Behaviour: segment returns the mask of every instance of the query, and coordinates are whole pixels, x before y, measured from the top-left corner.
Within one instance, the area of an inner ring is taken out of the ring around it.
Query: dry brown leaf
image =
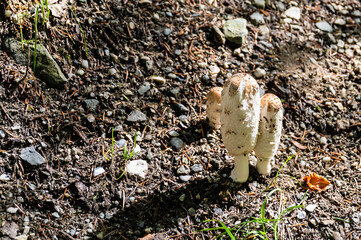
[[[308,149],[307,148],[307,146],[305,146],[298,142],[294,140],[291,140],[292,143],[298,148],[302,150]]]
[[[322,191],[326,190],[327,186],[331,183],[328,180],[323,177],[316,174],[317,173],[312,173],[308,175],[310,176],[305,176],[303,179],[306,183],[309,188],[318,192],[322,192]]]

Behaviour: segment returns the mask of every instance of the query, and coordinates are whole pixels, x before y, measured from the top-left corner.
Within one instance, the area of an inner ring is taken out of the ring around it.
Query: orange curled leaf
[[[318,192],[321,192],[325,190],[330,183],[328,180],[323,177],[316,174],[317,173],[312,173],[308,175],[310,176],[306,176],[302,179],[304,180],[309,188]]]

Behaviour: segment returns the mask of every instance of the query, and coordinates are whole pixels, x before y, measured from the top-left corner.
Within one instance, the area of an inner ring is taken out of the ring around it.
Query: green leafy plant
[[[34,45],[34,62],[33,71],[35,72],[36,67],[36,63],[37,49],[37,35],[38,31],[37,29],[38,17],[38,13],[39,7],[36,8],[35,23],[35,30]]]
[[[133,146],[131,151],[129,152],[127,148],[127,144],[124,145],[123,152],[123,158],[125,162],[125,166],[127,162],[127,161],[132,158],[132,157],[136,155],[135,149],[136,147],[137,131],[134,136]],[[126,171],[126,166],[123,171],[119,177],[116,179],[118,180],[122,178]]]
[[[289,207],[279,212],[278,216],[274,219],[270,219],[266,218],[266,207],[269,197],[278,191],[283,191],[278,188],[271,191],[266,197],[261,207],[260,212],[261,215],[260,218],[253,217],[249,220],[230,228],[225,225],[225,224],[218,220],[206,220],[203,222],[217,222],[222,226],[216,227],[203,229],[199,231],[223,231],[215,238],[223,238],[224,235],[227,235],[233,240],[237,238],[234,236],[240,236],[240,238],[245,239],[249,238],[250,236],[255,237],[257,236],[261,239],[268,239],[268,234],[270,230],[273,231],[274,239],[277,240],[278,238],[278,223],[284,220],[282,217],[287,214],[298,208],[305,207],[302,205],[298,205]],[[302,203],[306,196],[307,192],[306,192],[301,202]]]
[[[85,49],[86,53],[87,57],[88,55],[87,44],[85,36],[85,34],[78,18],[77,17],[76,13],[73,10],[69,4],[67,4],[67,5],[71,11],[76,20],[79,27],[82,33],[84,44]]]

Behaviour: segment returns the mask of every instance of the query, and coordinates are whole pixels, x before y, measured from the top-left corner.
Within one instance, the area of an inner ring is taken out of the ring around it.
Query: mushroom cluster
[[[218,87],[211,90],[207,97],[207,113],[211,128],[220,129],[224,145],[230,154],[235,157],[234,164],[234,168],[231,173],[231,178],[237,182],[246,182],[249,175],[249,154],[254,150],[258,159],[256,168],[260,174],[267,175],[270,173],[272,160],[278,148],[281,136],[283,112],[282,104],[279,98],[272,94],[265,94],[261,99],[258,82],[251,76],[244,73],[240,73],[233,76],[225,82],[223,89]]]

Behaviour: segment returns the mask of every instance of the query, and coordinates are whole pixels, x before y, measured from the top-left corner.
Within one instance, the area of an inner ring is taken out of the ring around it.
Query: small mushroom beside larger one
[[[280,141],[282,129],[283,109],[281,100],[277,96],[273,94],[265,94],[261,99],[261,107],[260,116],[259,133],[256,145],[254,150],[258,159],[256,167],[258,172],[264,175],[268,175],[271,170],[271,163],[275,154],[276,154]]]
[[[231,173],[231,178],[237,182],[246,182],[249,174],[249,160],[248,155],[255,147],[257,138],[260,115],[260,99],[259,86],[255,79],[248,74],[241,73],[233,76],[226,81],[222,93],[221,106],[222,110],[220,118],[221,124],[221,133],[223,142],[229,153],[235,157],[234,164],[234,168]]]
[[[206,101],[207,110],[206,110],[209,123],[210,126],[215,129],[219,129],[221,125],[220,123],[221,105],[221,97],[222,87],[213,87],[209,92],[207,95],[207,103]]]

